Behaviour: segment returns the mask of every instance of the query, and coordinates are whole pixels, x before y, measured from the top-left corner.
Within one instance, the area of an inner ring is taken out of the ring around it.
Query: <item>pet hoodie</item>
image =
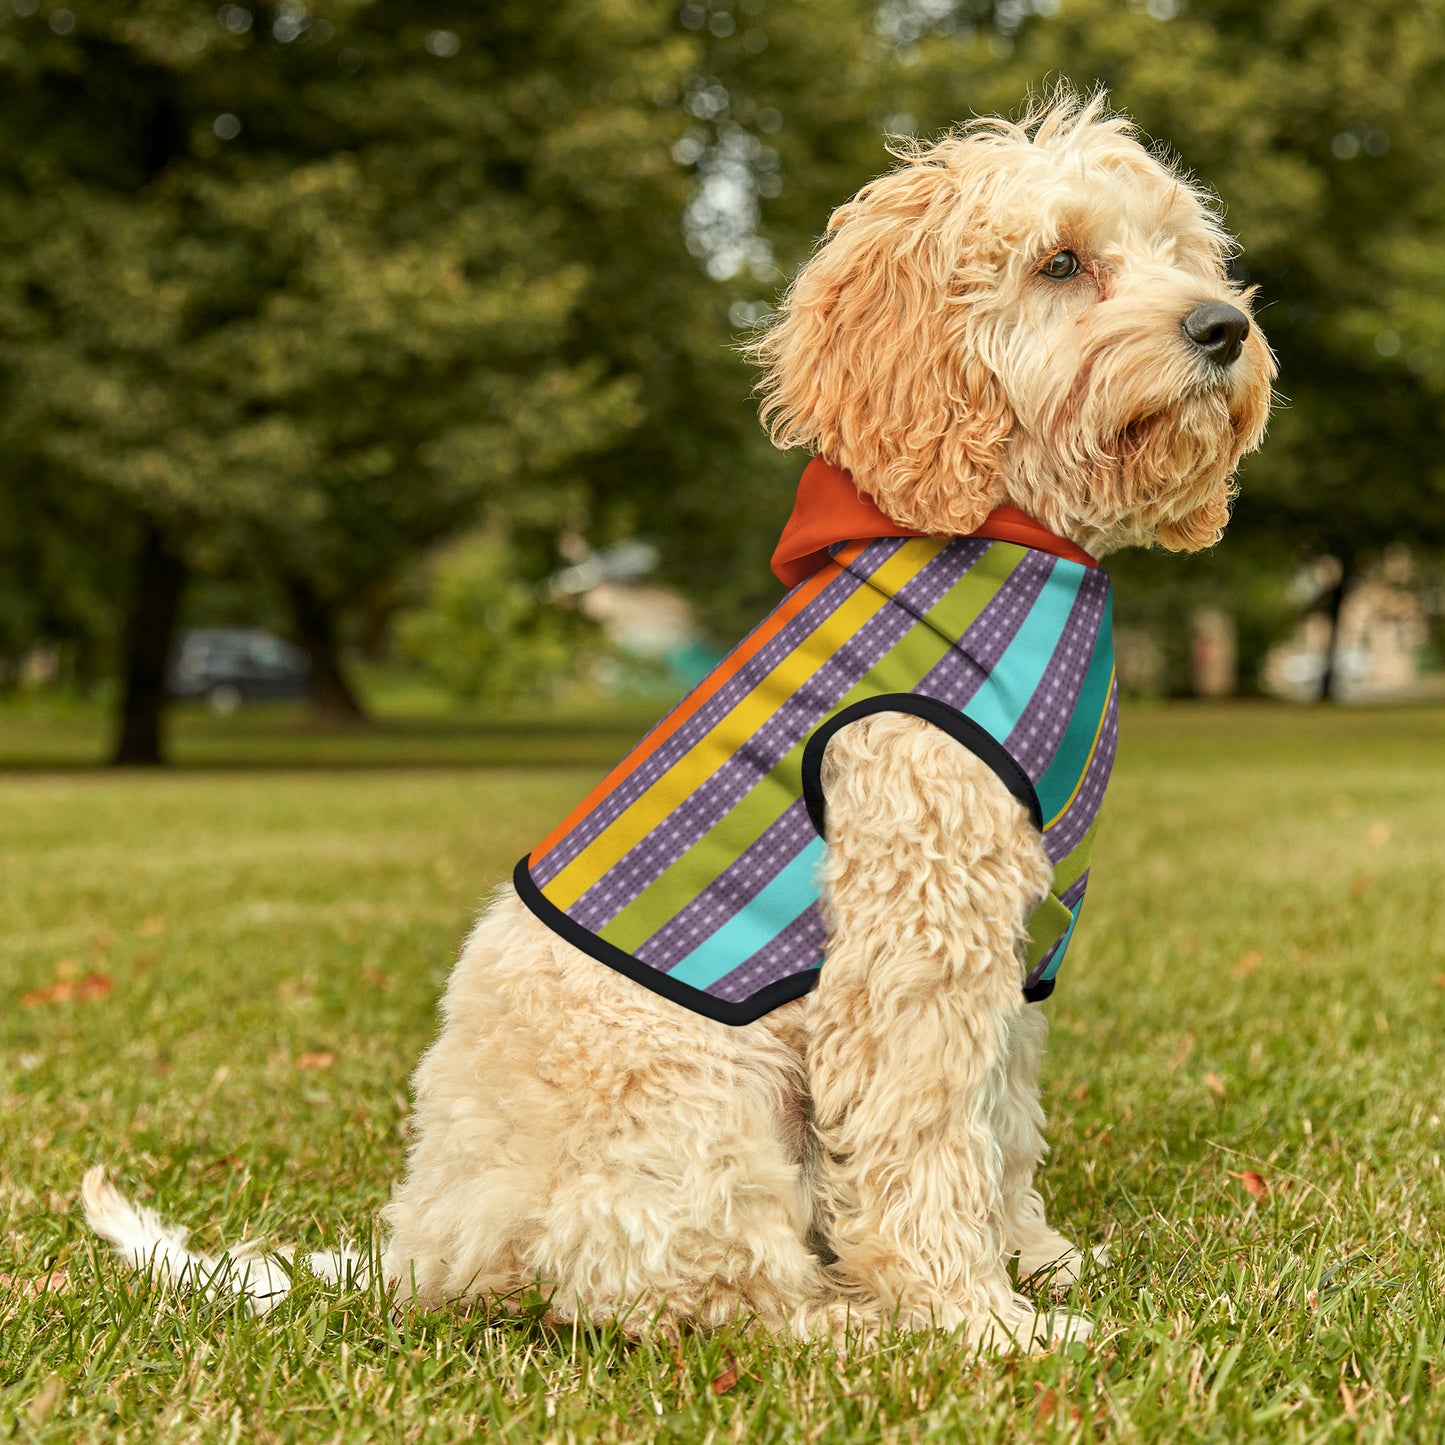
[[[580,949],[662,995],[728,1025],[746,1024],[812,988],[823,960],[826,931],[816,876],[827,844],[820,767],[827,740],[849,721],[880,711],[908,712],[940,728],[987,763],[1032,815],[1054,870],[1052,890],[1029,915],[1024,993],[1032,1001],[1051,993],[1083,901],[1097,819],[1117,744],[1117,710],[1109,579],[1085,553],[1011,507],[1000,508],[969,538],[924,537],[901,528],[858,494],[848,474],[817,458],[804,472],[796,507],[773,560],[773,570],[791,589],[777,608],[662,720],[567,819],[515,869],[517,892],[539,918]]]

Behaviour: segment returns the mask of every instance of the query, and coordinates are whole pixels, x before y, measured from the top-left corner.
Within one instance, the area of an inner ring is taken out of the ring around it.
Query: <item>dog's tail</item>
[[[86,1222],[130,1267],[172,1284],[200,1290],[207,1299],[227,1295],[244,1298],[252,1312],[263,1315],[283,1299],[291,1288],[295,1251],[290,1246],[266,1252],[255,1242],[231,1248],[213,1256],[193,1252],[187,1248],[188,1230],[166,1222],[154,1210],[133,1204],[108,1181],[103,1164],[89,1168],[82,1181],[81,1197]],[[370,1276],[370,1260],[349,1247],[305,1255],[310,1271],[332,1284],[366,1285]]]

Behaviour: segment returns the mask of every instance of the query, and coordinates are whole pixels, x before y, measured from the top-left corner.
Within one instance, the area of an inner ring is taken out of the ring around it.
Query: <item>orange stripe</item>
[[[611,791],[617,787],[691,718],[838,575],[834,567],[826,567],[785,597],[783,603],[691,692],[604,779],[530,855],[529,864],[536,864],[564,837]],[[852,561],[866,544],[858,543],[839,551],[837,562]]]

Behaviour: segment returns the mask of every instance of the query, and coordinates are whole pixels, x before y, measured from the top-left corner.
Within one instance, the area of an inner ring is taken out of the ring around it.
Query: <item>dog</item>
[[[1239,460],[1263,440],[1276,366],[1228,265],[1232,244],[1210,199],[1098,97],[1056,92],[1018,120],[982,119],[895,153],[899,163],[838,209],[751,352],[763,369],[762,414],[776,445],[815,453],[775,566],[794,589],[698,699],[688,699],[488,903],[445,989],[440,1034],[418,1066],[408,1170],[386,1209],[382,1273],[399,1297],[420,1303],[513,1300],[541,1287],[555,1319],[605,1321],[664,1337],[741,1320],[772,1333],[837,1341],[896,1328],[959,1328],[978,1349],[1039,1348],[1088,1335],[1087,1318],[1041,1310],[1008,1275],[1074,1281],[1084,1256],[1048,1223],[1034,1177],[1045,1148],[1038,1079],[1047,1026],[1041,1007],[1073,930],[1089,858],[1052,846],[1040,758],[1075,732],[1084,742],[1054,800],[1091,824],[1112,759],[1113,675],[1100,669],[1109,598],[1097,560],[1126,545],[1200,550],[1223,534]],[[720,776],[750,797],[803,752],[773,813],[821,828],[784,869],[811,902],[782,927],[757,932],[764,883],[698,925],[764,835],[753,829],[624,938],[615,919],[689,866],[689,840],[723,816]],[[780,691],[757,732],[712,725],[727,695],[787,671],[766,649],[823,597],[841,598],[812,670]],[[137,1264],[158,1246],[173,1278],[199,1267],[155,1216],[131,1208],[94,1169],[84,1189],[90,1223]],[[979,661],[969,618],[988,615],[1014,631],[1036,691],[1014,707],[1013,732],[948,701],[947,688],[1016,691],[1016,678]],[[855,612],[896,620],[897,646],[939,653],[935,684],[876,680],[846,624]],[[658,824],[628,813],[657,758],[677,775]],[[281,1289],[272,1272],[247,1292],[263,1304]],[[646,854],[651,861],[627,886],[617,869]]]

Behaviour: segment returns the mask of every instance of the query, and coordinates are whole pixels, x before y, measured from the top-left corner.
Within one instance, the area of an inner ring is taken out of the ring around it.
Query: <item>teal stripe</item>
[[[672,978],[704,990],[773,941],[781,932],[818,900],[816,873],[824,854],[824,840],[815,837],[779,875],[746,904],[745,908],[668,971]]]
[[[1036,982],[1048,981],[1055,977],[1063,961],[1078,922],[1083,902],[1082,896],[1072,909],[1072,917],[1069,926],[1056,946],[1047,966]]]
[[[1052,821],[1074,792],[1085,769],[1107,705],[1114,663],[1112,632],[1112,597],[1107,597],[1093,653],[1077,703],[1055,757],[1035,788],[1045,823]]]
[[[1074,605],[1086,569],[1080,564],[1057,562],[1018,632],[981,688],[961,711],[1002,744],[1012,731],[1044,677]]]

